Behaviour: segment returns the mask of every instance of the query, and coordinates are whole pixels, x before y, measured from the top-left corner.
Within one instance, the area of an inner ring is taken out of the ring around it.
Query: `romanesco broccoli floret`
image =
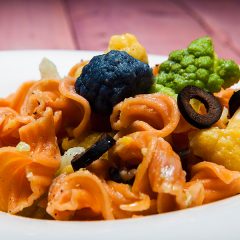
[[[150,91],[155,92],[171,93],[168,95],[178,94],[185,86],[191,85],[199,87],[210,92],[218,92],[222,87],[226,88],[232,85],[238,81],[240,77],[240,73],[239,66],[234,61],[230,60],[218,59],[218,58],[215,52],[211,38],[207,37],[203,37],[195,40],[189,45],[187,49],[173,51],[169,55],[168,60],[164,61],[160,66],[158,75],[155,78],[155,83]]]

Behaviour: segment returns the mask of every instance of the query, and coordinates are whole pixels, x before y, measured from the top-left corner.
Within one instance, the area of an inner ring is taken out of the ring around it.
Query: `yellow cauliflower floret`
[[[240,171],[240,114],[240,110],[238,110],[229,122],[229,123],[226,129],[212,128],[205,130],[203,130],[190,134],[189,139],[190,137],[190,146],[194,154],[202,158],[203,160],[213,162],[222,165],[231,170],[235,170]]]
[[[108,49],[108,51],[113,50],[125,51],[126,52],[133,57],[143,62],[148,63],[148,57],[146,51],[146,49],[140,44],[135,36],[131,34],[127,33],[126,34],[118,35],[113,35],[110,39]]]

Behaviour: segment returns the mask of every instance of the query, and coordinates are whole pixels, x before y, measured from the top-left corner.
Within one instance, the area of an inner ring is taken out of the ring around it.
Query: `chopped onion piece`
[[[30,151],[30,145],[29,145],[26,143],[21,141],[21,143],[20,141],[16,147],[18,151]]]
[[[39,66],[39,70],[41,75],[41,79],[60,79],[60,77],[55,64],[53,62],[46,58],[43,58]]]
[[[57,175],[61,174],[62,173],[69,173],[73,172],[73,170],[71,166],[71,161],[75,155],[83,153],[85,150],[85,148],[81,147],[74,147],[69,149],[68,149],[61,158],[61,162],[59,170],[57,171]]]

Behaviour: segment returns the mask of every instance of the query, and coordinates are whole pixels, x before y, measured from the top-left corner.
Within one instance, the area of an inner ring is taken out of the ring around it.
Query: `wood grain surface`
[[[106,49],[109,37],[114,34],[118,34],[126,32],[130,32],[136,35],[141,42],[146,48],[149,53],[162,54],[167,54],[174,49],[186,47],[189,42],[196,38],[207,35],[211,36],[214,40],[215,47],[219,56],[227,58],[233,58],[240,63],[240,29],[237,24],[240,24],[240,0],[146,0],[123,0],[119,1],[111,0],[11,0],[7,1],[0,0],[0,50],[21,49],[78,49],[101,50]]]
[[[19,49],[42,48],[48,48],[46,49],[54,48],[59,49],[63,48],[70,49],[75,49],[74,39],[72,36],[70,25],[68,18],[68,14],[66,14],[66,10],[62,2],[57,0],[44,1],[36,0],[14,0],[4,1],[0,0],[0,49]]]

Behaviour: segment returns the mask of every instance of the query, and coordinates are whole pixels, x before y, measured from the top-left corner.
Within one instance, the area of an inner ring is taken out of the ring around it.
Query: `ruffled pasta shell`
[[[0,148],[0,180],[1,184],[0,193],[0,210],[12,213],[20,212],[22,209],[32,205],[34,201],[46,192],[59,165],[60,161],[60,153],[56,142],[54,128],[54,123],[52,111],[48,108],[43,117],[33,122],[28,124],[20,129],[20,139],[30,145],[31,149],[30,151],[20,152],[14,147],[6,147]]]
[[[114,218],[112,213],[111,202],[106,190],[103,184],[99,178],[86,170],[80,170],[80,171],[66,175],[63,174],[56,178],[51,186],[49,194],[49,200],[48,204],[47,211],[52,217],[58,220],[68,220],[76,218],[82,218],[81,214],[81,210],[91,209],[92,212],[106,220]]]
[[[113,130],[119,130],[118,136],[122,136],[132,132],[141,131],[156,131],[159,137],[165,137],[172,133],[177,126],[180,118],[180,114],[175,100],[167,95],[157,93],[155,94],[151,94],[139,95],[133,98],[128,98],[118,104],[114,107],[113,112],[110,118],[111,123]]]
[[[224,166],[209,162],[202,162],[193,166],[192,171],[192,173],[193,177],[191,181],[197,181],[202,183],[204,187],[205,190],[204,203],[208,203],[235,195],[240,193],[240,173],[236,171],[232,171],[225,168]]]

